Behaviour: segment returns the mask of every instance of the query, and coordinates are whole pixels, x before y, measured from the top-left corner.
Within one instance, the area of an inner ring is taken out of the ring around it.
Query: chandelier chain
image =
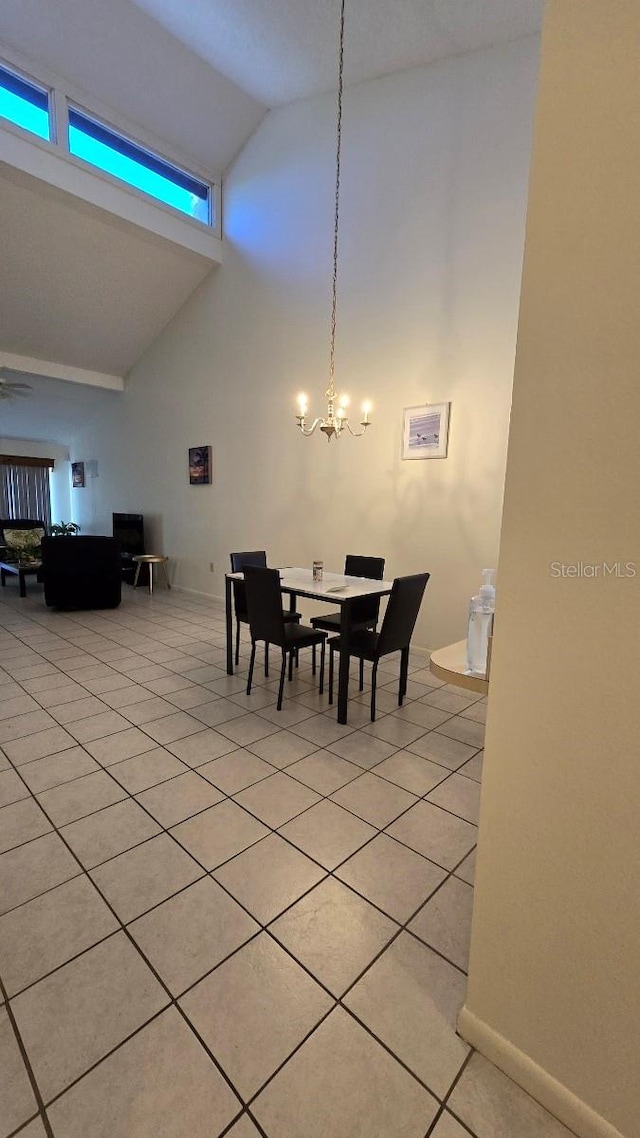
[[[335,367],[335,348],[337,293],[338,247],[339,233],[339,207],[341,163],[342,117],[344,54],[345,0],[341,0],[338,79],[336,150],[336,170],[334,214],[332,296],[330,344],[329,386],[325,395],[331,400],[335,398],[335,385],[334,381]]]
[[[335,385],[335,351],[339,238],[342,126],[344,81],[344,44],[346,0],[338,0],[340,11],[337,105],[336,149],[334,212],[332,293],[330,331],[329,375],[325,397],[327,401],[326,414],[317,417],[310,423],[307,418],[308,408],[307,396],[302,392],[298,397],[298,412],[296,416],[298,428],[303,435],[311,437],[317,429],[326,436],[328,442],[346,432],[356,438],[364,435],[370,424],[371,405],[367,400],[362,406],[362,417],[359,430],[354,430],[349,420],[347,409],[349,401],[346,392],[337,399]]]

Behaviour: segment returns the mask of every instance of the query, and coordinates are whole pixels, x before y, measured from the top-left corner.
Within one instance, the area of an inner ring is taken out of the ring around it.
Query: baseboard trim
[[[176,592],[184,593],[198,597],[214,602],[221,601],[224,605],[224,598],[217,597],[216,595],[182,585],[173,584],[172,587]]]
[[[467,1041],[577,1135],[581,1138],[626,1138],[623,1134],[508,1040],[472,1012],[464,1005],[458,1017],[458,1033]]]

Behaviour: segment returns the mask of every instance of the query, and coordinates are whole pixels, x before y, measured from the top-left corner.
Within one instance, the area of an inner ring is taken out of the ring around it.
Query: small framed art
[[[443,458],[447,456],[450,402],[436,404],[428,404],[404,409],[403,418],[402,460]]]
[[[72,488],[81,488],[85,487],[85,463],[82,461],[71,463],[72,483]]]
[[[200,447],[189,448],[189,481],[191,485],[209,485],[211,482],[211,446],[202,446]]]

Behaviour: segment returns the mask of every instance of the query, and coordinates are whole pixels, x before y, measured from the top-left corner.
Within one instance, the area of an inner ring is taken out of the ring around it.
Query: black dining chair
[[[362,663],[365,659],[373,664],[371,698],[371,721],[375,721],[377,669],[379,661],[382,657],[398,651],[401,653],[398,705],[402,705],[407,688],[410,642],[430,574],[423,573],[398,578],[394,580],[383,622],[379,633],[364,629],[353,632],[350,637],[349,655],[358,658]],[[340,636],[329,639],[329,704],[333,703],[333,683],[334,653],[341,648]]]
[[[236,619],[236,631],[235,664],[239,666],[240,624],[249,622],[246,597],[245,584],[242,580],[232,581],[233,587],[234,607]],[[230,558],[232,572],[241,572],[248,566],[267,567],[266,551],[260,551],[232,552]],[[301,614],[287,609],[283,613],[285,621],[301,622]],[[268,675],[268,644],[265,644],[265,675]]]
[[[247,696],[251,691],[257,641],[264,641],[266,645],[272,644],[280,647],[282,654],[277,710],[281,711],[287,658],[289,662],[289,679],[292,678],[293,659],[302,648],[321,645],[319,692],[323,694],[326,633],[292,621],[286,621],[282,606],[279,570],[247,565],[244,570],[249,624],[252,644],[247,686]]]
[[[349,625],[351,631],[369,630],[375,631],[379,618],[380,596],[357,598],[352,602]],[[385,558],[347,554],[345,560],[344,574],[348,576],[361,577],[379,581],[384,579]],[[334,612],[313,617],[310,622],[313,628],[325,630],[330,633],[340,633],[341,612]],[[359,690],[362,691],[364,686],[364,662],[360,659]]]

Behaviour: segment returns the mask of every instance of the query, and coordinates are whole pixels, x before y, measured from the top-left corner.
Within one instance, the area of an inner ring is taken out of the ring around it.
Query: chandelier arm
[[[353,437],[362,437],[365,433],[367,427],[371,424],[367,423],[363,423],[360,425],[364,428],[359,431],[354,431],[351,426],[348,420],[344,420],[344,425],[349,432]]]
[[[303,418],[298,415],[298,426],[302,434],[306,436],[312,435],[316,429],[323,421],[320,417],[315,419],[310,427],[307,427]]]

